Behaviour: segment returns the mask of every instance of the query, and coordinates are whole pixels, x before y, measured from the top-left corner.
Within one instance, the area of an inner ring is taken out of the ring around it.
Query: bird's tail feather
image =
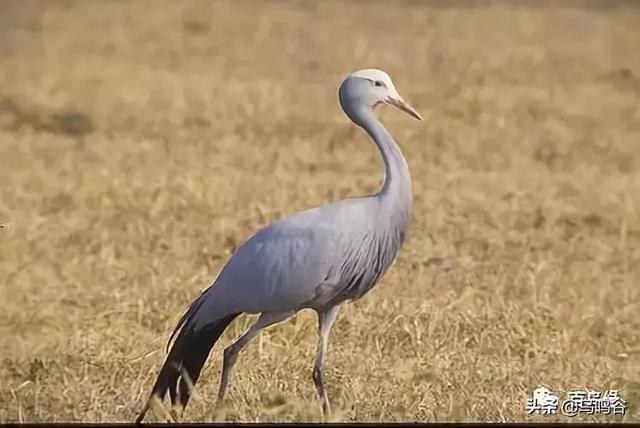
[[[172,345],[158,376],[146,405],[136,420],[136,424],[141,422],[155,395],[161,402],[168,391],[172,405],[179,403],[184,408],[190,399],[192,386],[196,384],[202,369],[215,343],[233,320],[237,317],[239,313],[229,314],[201,328],[194,328],[192,320],[200,305],[197,299],[180,320],[172,336],[179,330],[176,338]]]

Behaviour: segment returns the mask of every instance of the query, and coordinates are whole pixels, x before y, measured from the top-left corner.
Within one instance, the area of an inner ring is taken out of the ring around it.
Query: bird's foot
[[[223,387],[222,384],[218,392],[216,405],[217,404],[219,406],[223,405],[225,399],[226,393],[226,387]]]
[[[331,417],[331,409],[330,405],[328,401],[325,396],[325,398],[322,403],[323,421],[324,422],[328,422]]]

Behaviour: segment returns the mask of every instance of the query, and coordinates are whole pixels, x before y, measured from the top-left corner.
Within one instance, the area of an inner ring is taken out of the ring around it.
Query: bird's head
[[[398,108],[419,120],[423,120],[420,114],[403,99],[398,93],[390,77],[386,72],[375,69],[364,69],[352,73],[347,76],[342,83],[339,90],[339,94],[340,102],[348,115],[350,110],[356,108],[373,108],[378,105],[392,105]]]

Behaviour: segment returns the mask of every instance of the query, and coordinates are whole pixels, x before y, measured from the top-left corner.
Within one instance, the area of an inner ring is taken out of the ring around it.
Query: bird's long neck
[[[384,164],[384,182],[380,190],[374,197],[378,198],[383,205],[391,209],[394,216],[400,216],[402,220],[407,222],[412,201],[411,177],[407,163],[399,147],[391,135],[383,125],[375,116],[372,109],[368,108],[360,110],[351,118],[371,136],[379,150]]]
[[[356,123],[364,129],[371,137],[379,149],[384,165],[384,171],[385,175],[383,184],[376,196],[383,198],[407,198],[411,199],[411,178],[409,169],[406,161],[399,147],[391,135],[381,122],[376,118],[371,109],[363,109]]]

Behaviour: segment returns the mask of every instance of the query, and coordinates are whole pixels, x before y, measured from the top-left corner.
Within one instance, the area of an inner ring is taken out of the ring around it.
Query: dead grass
[[[389,70],[401,92],[429,119],[421,125],[389,110],[380,114],[405,151],[413,174],[415,203],[410,237],[397,262],[379,286],[362,300],[345,306],[334,329],[326,370],[337,419],[365,421],[554,420],[525,415],[525,401],[532,389],[543,384],[555,390],[619,388],[629,407],[625,421],[640,421],[640,50],[640,7],[630,2],[514,3],[372,2],[194,2],[2,2],[0,14],[0,279],[0,421],[130,421],[142,405],[163,358],[163,346],[182,309],[212,280],[237,243],[257,228],[288,212],[375,190],[382,178],[376,148],[341,113],[335,95],[344,72],[372,66]],[[183,420],[319,420],[311,379],[316,319],[306,312],[267,331],[240,356],[227,408],[213,408],[222,349],[249,324],[250,318],[237,319],[214,352],[199,387],[200,397],[185,412]]]

